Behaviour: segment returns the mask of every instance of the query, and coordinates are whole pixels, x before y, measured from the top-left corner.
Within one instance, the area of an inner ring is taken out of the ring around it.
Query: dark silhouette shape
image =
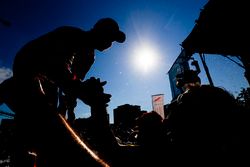
[[[181,88],[184,87],[185,87],[184,90],[185,88],[184,92],[189,86],[196,85],[200,85],[201,81],[198,75],[198,72],[193,70],[187,70],[181,73],[176,75],[176,83],[177,87]]]
[[[181,98],[184,95],[182,94],[189,92],[192,88],[199,87],[201,85],[201,81],[199,76],[198,75],[199,71],[195,70],[186,70],[176,75],[176,87],[179,88],[182,93],[177,96],[177,97],[173,99],[171,103],[168,107],[168,108],[172,108],[170,107],[176,104],[173,103],[176,103],[180,97]]]
[[[119,30],[119,27],[115,20],[108,18],[103,18],[98,21],[91,30],[85,31],[79,28],[67,26],[60,27],[33,40],[24,45],[16,55],[13,65],[13,77],[4,82],[1,86],[1,101],[5,102],[15,113],[16,129],[16,137],[17,141],[15,155],[13,161],[15,166],[25,166],[27,157],[27,151],[31,150],[37,153],[37,166],[80,166],[84,165],[89,166],[109,166],[102,159],[98,157],[88,144],[83,140],[81,140],[59,112],[70,110],[76,105],[75,100],[78,98],[91,107],[94,118],[99,118],[106,114],[106,108],[111,96],[103,92],[103,87],[107,82],[100,82],[100,79],[93,78],[83,81],[86,74],[89,70],[94,62],[95,58],[94,53],[95,50],[103,51],[111,47],[112,42],[116,41],[121,43],[125,41],[125,34]],[[58,112],[58,96],[64,96],[63,104]],[[7,87],[10,93],[3,91],[2,87]],[[8,96],[2,96],[3,94]]]
[[[249,24],[245,21],[249,19],[249,14],[248,5],[246,1],[240,1],[214,0],[209,0],[202,8],[193,28],[189,35],[184,40],[181,45],[187,53],[187,59],[191,57],[195,52],[201,55],[208,54],[214,57],[216,53],[217,54],[225,56],[233,56],[238,57],[238,59],[242,64],[245,70],[245,77],[250,85],[250,57],[249,59],[250,49],[247,42],[250,36],[249,30],[250,28]]]
[[[137,142],[139,146],[138,163],[139,161],[138,165],[147,166],[155,166],[159,167],[164,166],[166,165],[165,158],[166,157],[168,156],[166,151],[165,150],[165,145],[163,129],[162,118],[157,112],[153,111],[151,112],[145,113],[140,117],[137,120],[137,127],[138,131]]]
[[[155,166],[159,167],[162,166],[166,166],[166,157],[168,157],[167,151],[165,151],[166,145],[165,145],[163,129],[162,118],[159,114],[154,111],[150,112],[144,113],[135,120],[136,122],[134,129],[136,144],[128,145],[121,146],[121,154],[124,157],[122,163],[121,162],[119,166]]]
[[[1,18],[0,19],[0,23],[5,26],[8,27],[12,26],[11,25],[11,22],[5,19]]]
[[[137,141],[139,145],[144,146],[152,146],[156,144],[160,144],[161,143],[160,141],[162,138],[162,118],[159,114],[154,111],[146,113],[145,113],[136,120],[137,129],[138,131],[137,136]],[[152,144],[153,143],[155,144]]]
[[[66,95],[65,96],[61,90],[59,93],[59,102],[58,111],[71,125],[74,124],[75,118],[74,108],[75,108],[77,104],[76,100],[77,99],[73,97],[73,98]]]
[[[200,85],[202,86],[192,88],[189,92],[185,93],[174,103],[168,108],[170,113],[164,121],[165,129],[167,137],[170,142],[171,157],[169,158],[174,166],[178,166],[185,162],[185,165],[203,166],[205,164],[211,166],[215,164],[220,165],[229,165],[233,163],[240,165],[247,163],[248,159],[244,157],[244,152],[249,149],[249,145],[245,141],[245,137],[248,132],[242,129],[250,129],[243,126],[247,122],[241,123],[243,120],[241,116],[242,112],[238,106],[234,97],[227,91],[221,88],[208,85]],[[244,119],[249,119],[249,117]]]

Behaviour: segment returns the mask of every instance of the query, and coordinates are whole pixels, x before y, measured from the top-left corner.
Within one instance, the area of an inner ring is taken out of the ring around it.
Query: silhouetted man
[[[176,86],[180,88],[185,92],[189,91],[192,87],[199,87],[201,85],[201,81],[198,75],[198,72],[193,70],[187,70],[182,73],[176,75]]]
[[[73,137],[71,129],[67,125],[63,118],[58,113],[58,97],[60,92],[69,99],[68,105],[72,104],[74,108],[76,98],[78,98],[88,105],[92,105],[98,101],[104,103],[108,103],[111,96],[104,93],[102,87],[105,83],[98,79],[92,78],[83,82],[84,77],[91,67],[95,59],[95,50],[102,51],[109,48],[114,41],[121,43],[125,41],[125,34],[119,30],[118,24],[112,18],[103,18],[98,21],[90,31],[85,31],[79,28],[67,26],[60,27],[27,43],[17,54],[14,60],[13,67],[13,76],[12,81],[14,92],[10,106],[14,109],[18,135],[18,146],[23,147],[17,150],[33,150],[37,153],[40,160],[40,164],[44,166],[58,166],[62,165],[67,166],[72,166],[84,162],[94,163],[92,165],[100,166],[101,162],[95,163],[98,161],[93,154],[88,151],[80,141]],[[15,161],[21,166],[25,158],[17,156]],[[21,153],[19,155],[25,155]]]

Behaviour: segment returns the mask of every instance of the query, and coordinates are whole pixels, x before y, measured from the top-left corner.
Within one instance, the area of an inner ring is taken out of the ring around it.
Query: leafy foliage
[[[240,92],[236,98],[237,101],[239,105],[240,105],[247,108],[248,109],[250,109],[250,87],[246,88],[241,88],[241,91]]]

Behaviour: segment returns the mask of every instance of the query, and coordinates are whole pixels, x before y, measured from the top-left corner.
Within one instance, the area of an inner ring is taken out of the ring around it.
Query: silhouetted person
[[[102,86],[106,84],[98,79],[91,78],[86,81],[83,81],[86,74],[89,70],[94,62],[95,58],[95,50],[102,51],[109,48],[114,41],[121,43],[125,41],[125,34],[119,30],[118,24],[112,18],[102,18],[89,31],[85,31],[79,28],[67,26],[60,27],[37,38],[24,45],[16,55],[13,65],[13,78],[11,78],[12,85],[14,85],[11,89],[14,93],[8,105],[15,111],[15,120],[17,124],[17,137],[20,154],[15,157],[16,166],[25,166],[24,158],[19,155],[26,155],[21,151],[32,150],[38,154],[38,165],[45,166],[77,166],[81,165],[92,166],[102,166],[95,154],[87,150],[85,143],[79,140],[63,118],[58,112],[58,92],[62,91],[64,95],[71,100],[69,107],[74,108],[74,101],[78,98],[88,105],[93,106],[97,104],[107,105],[111,96],[104,93]]]
[[[225,90],[221,88],[208,85],[200,85],[202,86],[192,88],[192,90],[182,95],[171,109],[170,113],[166,120],[164,120],[167,135],[171,144],[171,155],[170,159],[173,166],[178,166],[185,161],[185,165],[200,166],[228,165],[234,162],[241,163],[241,159],[237,159],[239,154],[243,155],[240,144],[243,140],[241,140],[242,134],[240,134],[241,129],[238,125],[239,121],[238,117],[239,109],[233,96]]]
[[[131,152],[127,152],[126,158],[127,157],[129,158],[125,161],[129,164],[125,164],[128,166],[139,166],[148,167],[155,166],[157,167],[166,166],[167,162],[168,156],[165,151],[165,145],[162,120],[163,120],[161,116],[157,113],[157,112],[153,111],[152,112],[148,112],[141,115],[141,116],[136,119],[136,124],[135,128],[134,128],[137,133],[136,136],[136,145],[127,146],[127,149]]]
[[[136,120],[137,130],[138,130],[137,137],[137,143],[141,146],[152,147],[150,146],[156,147],[152,145],[160,144],[161,143],[162,133],[162,118],[157,112],[153,111],[151,112],[149,112],[145,113]],[[155,144],[152,144],[153,143]]]
[[[199,75],[198,77],[198,72],[193,70],[185,70],[185,71],[181,73],[176,75],[176,86],[181,89],[182,89],[184,93],[189,91],[189,90],[193,88],[191,87],[196,87],[201,85],[201,81]]]
[[[180,100],[185,93],[189,93],[193,88],[200,87],[201,85],[201,80],[199,76],[198,75],[199,71],[190,70],[186,70],[176,75],[176,87],[180,89],[182,93],[180,94],[174,99],[171,102],[168,106],[167,109],[168,110],[167,114],[169,114],[171,111],[173,107],[174,109],[176,104],[177,105],[179,100]]]

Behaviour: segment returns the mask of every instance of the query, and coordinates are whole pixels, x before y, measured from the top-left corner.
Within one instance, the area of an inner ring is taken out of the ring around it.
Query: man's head
[[[176,75],[176,86],[180,88],[185,87],[191,86],[194,85],[200,85],[201,81],[198,75],[197,71],[191,70],[187,70],[182,73]]]
[[[114,41],[121,43],[123,43],[124,42],[126,38],[125,34],[121,31],[120,30],[118,25],[116,21],[111,18],[103,18],[99,20],[98,20],[96,24],[94,26],[91,31],[94,33],[97,43],[97,49],[101,51],[106,49],[110,47]]]

